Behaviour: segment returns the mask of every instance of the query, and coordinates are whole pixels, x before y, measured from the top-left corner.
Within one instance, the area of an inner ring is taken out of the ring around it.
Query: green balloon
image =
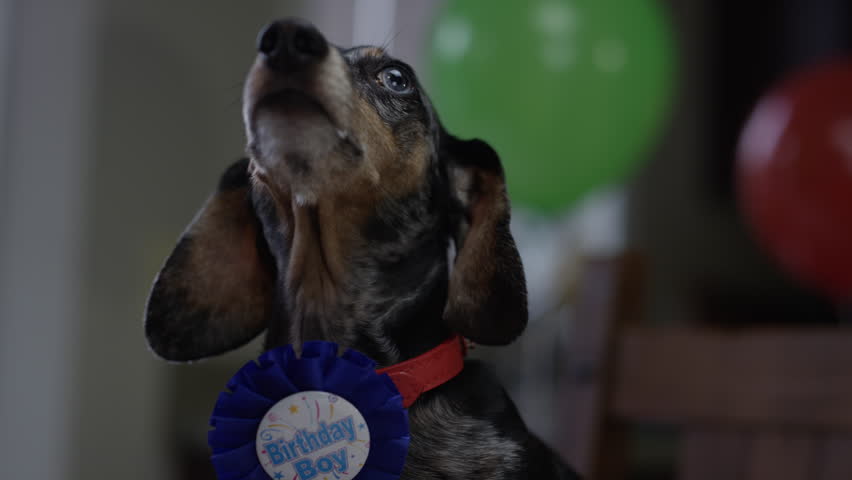
[[[623,179],[648,149],[665,114],[673,88],[673,49],[670,31],[664,15],[653,0],[573,0],[485,1],[450,1],[436,24],[432,38],[430,84],[436,106],[448,130],[463,137],[478,137],[490,142],[502,157],[513,201],[551,212],[564,208],[591,190]]]

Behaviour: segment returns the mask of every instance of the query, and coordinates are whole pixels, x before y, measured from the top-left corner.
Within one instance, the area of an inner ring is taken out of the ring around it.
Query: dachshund
[[[261,31],[257,43],[258,54],[245,83],[243,104],[248,156],[227,168],[217,188],[182,235],[155,281],[146,307],[145,333],[152,352],[168,360],[185,362],[219,354],[241,346],[265,330],[265,349],[321,339],[360,351],[386,367],[425,353],[456,334],[482,345],[508,345],[520,335],[528,322],[526,287],[521,261],[510,230],[510,209],[503,170],[496,152],[482,140],[459,140],[445,130],[411,67],[376,47],[340,48],[330,45],[315,27],[297,19],[275,21]],[[580,478],[528,429],[493,373],[479,362],[467,359],[460,375],[421,396],[409,409],[411,441],[402,479],[571,479]]]

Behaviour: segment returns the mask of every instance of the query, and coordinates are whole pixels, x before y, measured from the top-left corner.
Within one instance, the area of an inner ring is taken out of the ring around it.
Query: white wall
[[[2,165],[2,237],[0,243],[0,426],[0,479],[69,479],[70,454],[67,446],[73,442],[71,427],[77,347],[80,321],[80,284],[78,275],[85,228],[84,199],[91,125],[89,121],[94,9],[90,1],[24,0],[2,3],[3,42],[0,64],[3,125],[0,153],[5,160]]]

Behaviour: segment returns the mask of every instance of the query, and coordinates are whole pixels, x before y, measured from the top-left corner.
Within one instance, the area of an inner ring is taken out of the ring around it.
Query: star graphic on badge
[[[291,414],[295,414],[299,412],[298,406],[294,405],[289,406],[289,410]]]
[[[276,480],[280,480],[283,479],[283,474],[280,472],[276,472],[274,476],[274,477]]]

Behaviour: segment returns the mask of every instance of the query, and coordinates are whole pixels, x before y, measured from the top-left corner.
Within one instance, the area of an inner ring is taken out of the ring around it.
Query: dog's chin
[[[347,178],[362,156],[362,150],[358,144],[319,101],[299,91],[285,90],[261,98],[249,111],[249,152],[268,187],[291,194],[298,205],[314,205],[319,197],[331,194],[340,186],[336,184]]]
[[[333,193],[336,188],[334,179],[346,178],[346,169],[352,167],[352,156],[347,154],[340,134],[323,113],[315,110],[293,112],[276,112],[258,116],[249,150],[265,184],[278,191],[290,193],[298,205],[305,206],[316,204],[319,197]]]

